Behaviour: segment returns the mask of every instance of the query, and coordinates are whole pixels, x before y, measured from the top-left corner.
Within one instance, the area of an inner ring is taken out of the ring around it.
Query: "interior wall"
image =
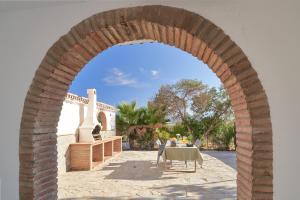
[[[224,30],[243,50],[248,57],[256,71],[266,91],[270,106],[273,129],[274,159],[274,199],[298,199],[298,184],[300,161],[297,154],[300,138],[299,129],[300,99],[298,74],[300,73],[298,54],[300,43],[298,36],[300,35],[300,2],[291,0],[285,1],[263,0],[247,1],[229,0],[225,1],[209,0],[183,1],[178,0],[168,1],[142,0],[140,1],[104,1],[46,2],[34,3],[22,2],[0,2],[0,77],[1,99],[0,108],[2,112],[0,123],[1,123],[0,156],[1,160],[0,169],[0,182],[2,199],[18,199],[18,170],[19,166],[18,155],[19,130],[23,105],[26,93],[36,70],[46,52],[57,39],[64,34],[74,25],[93,14],[109,9],[149,4],[160,4],[183,8],[197,13],[209,19]]]

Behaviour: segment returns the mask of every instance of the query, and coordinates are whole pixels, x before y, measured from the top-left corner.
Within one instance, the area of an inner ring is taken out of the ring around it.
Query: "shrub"
[[[156,129],[156,131],[155,131],[159,140],[161,140],[161,142],[165,144],[170,137],[170,133],[165,129]]]

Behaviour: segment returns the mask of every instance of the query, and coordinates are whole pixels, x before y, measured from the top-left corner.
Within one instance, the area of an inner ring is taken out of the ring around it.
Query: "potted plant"
[[[188,143],[185,145],[188,147],[193,147],[193,142],[192,144],[193,136],[191,135],[190,134],[187,138]]]

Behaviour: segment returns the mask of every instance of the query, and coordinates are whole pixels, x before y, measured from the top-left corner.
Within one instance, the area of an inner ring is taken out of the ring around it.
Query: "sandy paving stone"
[[[203,168],[198,167],[197,172],[193,174],[193,162],[189,162],[186,169],[184,162],[173,161],[171,168],[164,172],[162,162],[156,168],[156,151],[126,151],[117,157],[113,158],[103,165],[91,171],[81,171],[69,172],[59,175],[58,180],[58,195],[60,200],[98,199],[111,200],[134,199],[144,199],[148,200],[157,199],[203,199],[207,200],[214,199],[236,199],[236,154],[233,152],[220,152],[212,151],[202,152],[204,160]]]

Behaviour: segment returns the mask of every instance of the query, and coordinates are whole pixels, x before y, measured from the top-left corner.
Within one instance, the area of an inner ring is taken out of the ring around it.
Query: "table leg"
[[[195,163],[195,171],[196,173],[196,168],[197,164],[195,159],[194,163],[195,161],[194,165]]]
[[[187,161],[185,161],[186,169],[187,167]]]

